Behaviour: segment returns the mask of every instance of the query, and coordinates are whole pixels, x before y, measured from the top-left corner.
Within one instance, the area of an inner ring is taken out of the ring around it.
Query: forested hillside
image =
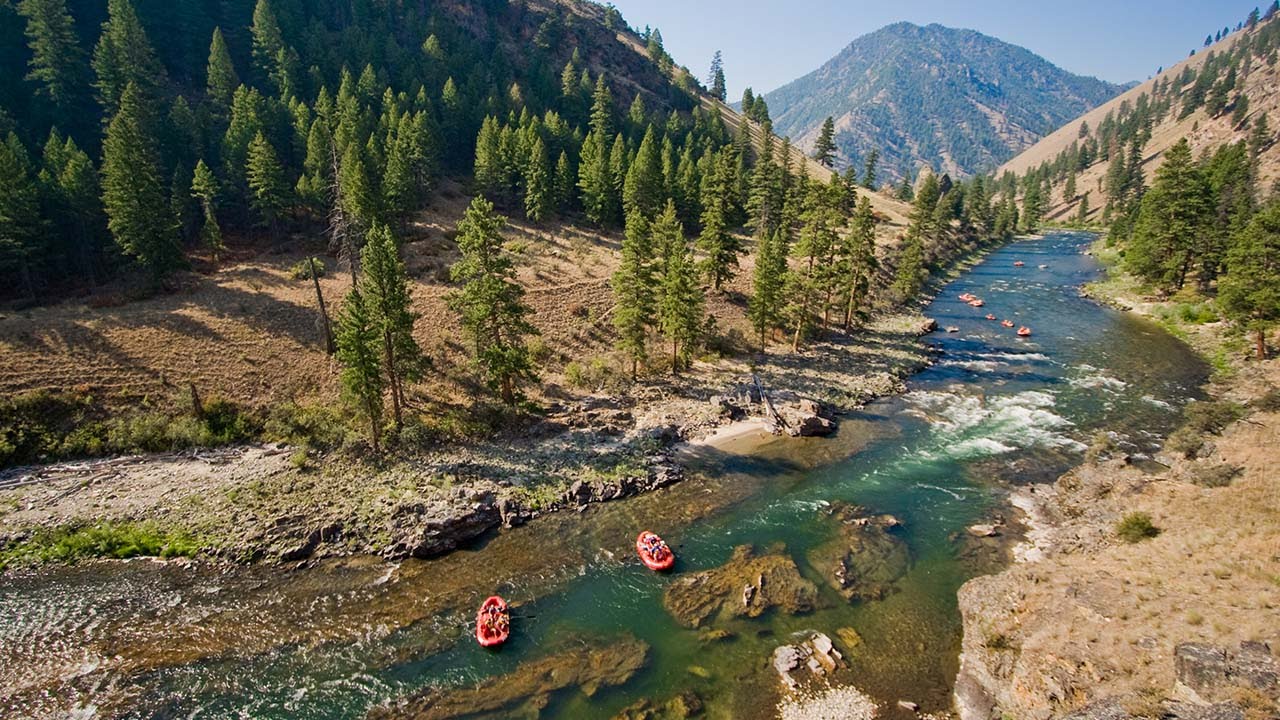
[[[837,165],[862,168],[873,153],[878,157],[882,176],[894,182],[927,166],[959,178],[987,172],[1069,120],[1115,96],[1122,88],[1099,80],[1072,75],[1028,51],[971,30],[897,23],[855,40],[844,51],[812,73],[764,96],[775,118],[775,128],[808,152],[818,140],[825,118],[833,118]]]
[[[422,2],[406,6],[277,0],[157,3],[26,0],[4,8],[4,143],[0,148],[0,270],[10,311],[0,315],[1,464],[88,454],[180,448],[270,437],[330,448],[362,435],[375,449],[407,437],[434,442],[488,432],[494,420],[534,402],[689,370],[697,360],[732,357],[854,332],[871,311],[914,299],[931,272],[986,239],[1006,237],[1018,227],[1011,194],[981,180],[965,184],[930,175],[912,207],[826,170],[773,136],[767,110],[741,118],[669,57],[657,30],[632,31],[614,9],[580,2]]]
[[[1209,321],[1222,314],[1253,333],[1256,354],[1266,355],[1265,331],[1280,320],[1280,240],[1277,236],[1277,181],[1280,177],[1280,150],[1276,142],[1280,41],[1279,4],[1273,3],[1264,15],[1256,10],[1233,31],[1227,29],[1208,36],[1204,48],[1145,84],[1069,124],[1005,166],[1001,181],[1018,184],[1024,215],[1033,221],[1105,227],[1124,267],[1161,295],[1181,297],[1189,313]]]

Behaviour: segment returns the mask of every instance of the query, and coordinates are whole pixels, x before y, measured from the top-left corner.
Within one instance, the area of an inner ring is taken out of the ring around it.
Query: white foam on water
[[[925,483],[916,483],[914,487],[933,490],[946,494],[957,500],[963,500],[965,496],[950,489],[949,489]]]
[[[1002,368],[1007,367],[1007,363],[988,360],[947,360],[939,363],[940,366],[951,367],[958,367],[972,372],[981,373],[996,372]]]
[[[1056,399],[1051,393],[1040,391],[1028,391],[1010,395],[987,397],[950,392],[916,392],[907,394],[907,399],[921,416],[936,427],[936,444],[920,453],[928,459],[948,458],[965,460],[996,456],[1022,449],[1037,448],[1083,451],[1086,447],[1065,433],[1074,424],[1055,412]]]
[[[1079,377],[1072,377],[1067,379],[1068,383],[1076,387],[1086,389],[1103,390],[1115,393],[1119,393],[1128,387],[1128,383],[1101,373],[1094,373]]]
[[[1049,357],[1041,353],[1016,353],[1000,352],[998,353],[985,353],[977,355],[982,359],[998,360],[1017,363],[1042,362],[1049,362]]]

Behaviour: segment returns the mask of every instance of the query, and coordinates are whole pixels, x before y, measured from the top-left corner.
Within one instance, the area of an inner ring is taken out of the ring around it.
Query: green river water
[[[1079,298],[1077,288],[1100,272],[1083,251],[1094,238],[1081,233],[1055,233],[998,250],[945,288],[928,313],[961,332],[928,338],[940,348],[937,364],[913,378],[906,395],[881,401],[843,419],[834,439],[771,442],[748,458],[707,453],[696,458],[690,480],[645,496],[545,518],[439,560],[390,566],[370,559],[330,563],[300,572],[258,566],[221,573],[197,567],[147,562],[51,569],[0,580],[0,703],[4,717],[259,718],[349,718],[431,687],[467,686],[568,648],[630,634],[649,645],[644,666],[628,683],[586,695],[574,686],[552,695],[540,718],[608,718],[635,701],[693,690],[714,718],[774,718],[780,686],[768,663],[772,650],[796,633],[854,628],[862,639],[833,681],[855,685],[882,703],[885,717],[897,717],[896,699],[910,699],[930,711],[948,709],[962,631],[954,593],[966,579],[995,568],[1004,548],[967,537],[965,527],[1009,512],[1003,502],[1006,485],[1050,480],[1080,461],[1084,448],[1100,431],[1111,432],[1130,454],[1149,453],[1176,422],[1180,405],[1195,396],[1207,369],[1185,346],[1155,326]],[[644,571],[630,544],[642,527],[660,532],[678,551],[675,576],[722,565],[737,546],[782,547],[821,590],[814,612],[718,622],[733,638],[708,645],[663,609],[662,590],[673,578]],[[806,561],[806,552],[831,538],[823,509],[841,500],[901,519],[911,568],[885,600],[847,603]],[[514,639],[498,653],[482,651],[469,637],[471,615],[481,599],[496,590],[515,605]],[[1026,341],[982,317],[988,312],[1031,326],[1036,334]],[[979,312],[956,298],[967,290],[988,300]]]

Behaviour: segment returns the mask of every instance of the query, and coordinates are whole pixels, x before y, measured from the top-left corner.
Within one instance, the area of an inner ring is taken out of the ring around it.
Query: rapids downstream
[[[927,339],[939,347],[938,363],[911,380],[908,392],[843,418],[835,439],[773,441],[747,457],[703,453],[683,484],[645,496],[548,517],[438,560],[390,565],[362,558],[303,570],[251,567],[226,571],[145,561],[47,569],[0,579],[0,715],[7,717],[253,718],[353,718],[428,690],[471,686],[571,649],[628,637],[647,645],[642,666],[621,683],[551,683],[518,712],[548,718],[610,718],[643,698],[661,701],[691,691],[712,718],[776,718],[781,687],[770,661],[773,650],[801,631],[818,630],[834,638],[849,664],[830,678],[835,685],[854,685],[880,703],[883,718],[904,717],[895,701],[909,699],[926,711],[948,710],[962,631],[954,593],[967,578],[995,569],[1005,551],[1000,539],[976,540],[964,529],[1012,513],[1002,501],[1008,485],[1051,480],[1080,461],[1085,448],[1104,432],[1132,455],[1150,453],[1175,424],[1182,404],[1194,397],[1208,370],[1187,347],[1157,327],[1078,297],[1078,287],[1099,275],[1095,260],[1083,254],[1093,236],[1064,232],[1008,245],[948,285],[928,312],[944,329]],[[741,544],[788,555],[817,590],[812,612],[714,620],[718,640],[680,624],[663,607],[664,588],[685,575],[723,565]],[[840,501],[897,517],[910,566],[883,599],[847,601],[809,559],[833,538],[827,509]],[[469,636],[473,609],[492,592],[501,592],[514,606],[513,640],[498,653],[481,650]],[[676,549],[680,560],[671,576],[650,574],[635,559],[633,538],[644,527],[657,531]],[[984,318],[988,312],[1034,329],[1029,339]],[[987,301],[975,310],[956,297],[969,291]]]

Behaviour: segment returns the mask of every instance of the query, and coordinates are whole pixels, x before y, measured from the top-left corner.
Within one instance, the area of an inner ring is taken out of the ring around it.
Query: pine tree
[[[875,245],[875,229],[876,219],[869,199],[864,196],[859,200],[852,224],[852,230],[844,240],[845,247],[843,253],[847,262],[842,269],[846,274],[844,281],[847,302],[845,307],[843,327],[847,332],[869,296],[873,274],[876,268]]]
[[[61,150],[57,152],[58,159],[53,162],[46,156],[46,168],[50,175],[50,181],[57,186],[57,192],[62,205],[63,218],[75,243],[74,251],[84,276],[92,283],[97,283],[99,274],[96,264],[100,249],[104,226],[104,222],[98,173],[88,155],[78,147],[72,138],[67,138]]]
[[[618,347],[631,361],[632,380],[637,379],[639,364],[647,359],[647,331],[655,315],[655,282],[649,222],[640,213],[634,212],[627,217],[626,230],[621,250],[621,263],[611,279],[616,303],[613,315],[614,326],[618,333]]]
[[[835,279],[832,260],[837,244],[836,226],[839,220],[821,186],[815,184],[805,190],[805,208],[802,218],[803,224],[797,241],[792,248],[792,255],[800,261],[800,267],[788,277],[786,292],[790,302],[787,313],[793,330],[792,351],[798,351],[802,341],[812,325],[815,310],[826,314],[830,304],[820,303],[818,298],[830,295],[831,281]]]
[[[170,213],[158,160],[147,120],[143,95],[136,85],[129,83],[121,96],[118,111],[109,124],[103,146],[103,203],[108,219],[108,226],[116,242],[125,254],[132,257],[150,273],[154,282],[159,283],[171,272],[186,264],[177,241],[177,223]]]
[[[379,218],[379,210],[365,157],[366,153],[365,148],[357,143],[352,143],[341,160],[338,182],[341,188],[340,197],[345,213],[355,225],[357,236],[362,236]]]
[[[255,80],[259,87],[264,87],[278,77],[278,55],[286,47],[275,15],[268,0],[257,0],[253,13],[251,32],[252,32],[252,52],[255,75]]]
[[[1081,199],[1078,205],[1077,210],[1076,223],[1081,226],[1085,226],[1088,221],[1088,216],[1090,212],[1090,207],[1089,203],[1090,193],[1086,192]]]
[[[329,200],[329,192],[333,182],[333,150],[329,129],[324,118],[318,118],[312,122],[308,133],[302,174],[296,188],[296,193],[300,200],[314,211],[321,212]]]
[[[906,302],[914,298],[922,286],[925,272],[924,261],[923,239],[918,235],[909,235],[903,244],[899,254],[895,277],[891,290],[896,299],[900,302]]]
[[[627,215],[637,211],[648,218],[656,214],[663,200],[663,184],[662,161],[653,126],[648,127],[634,161],[626,172],[623,191],[623,208]]]
[[[96,86],[105,117],[113,117],[117,111],[123,94],[128,85],[133,84],[140,95],[150,100],[158,95],[158,87],[164,77],[164,73],[130,0],[107,0],[108,20],[103,24],[102,33],[94,52],[92,65],[97,77]]]
[[[562,150],[556,164],[555,173],[555,205],[558,210],[563,211],[569,209],[573,199],[577,175],[569,159],[568,152]]]
[[[612,192],[612,176],[609,159],[609,148],[603,144],[603,137],[592,131],[584,140],[580,154],[579,175],[578,185],[582,193],[582,202],[588,219],[595,224],[603,224],[610,219],[610,196]]]
[[[652,226],[652,242],[655,248],[659,248],[663,263],[660,296],[657,308],[660,326],[663,334],[672,345],[672,374],[678,374],[681,368],[689,365],[693,349],[700,339],[704,315],[704,297],[697,283],[696,268],[673,202],[669,201]]]
[[[16,271],[28,296],[34,296],[35,290],[31,272],[31,264],[35,257],[41,230],[37,188],[31,176],[30,164],[25,150],[16,135],[10,132],[4,142],[0,142],[0,268]]]
[[[722,102],[726,101],[727,97],[726,81],[723,68],[723,60],[721,51],[717,50],[714,54],[709,75],[708,83],[710,95]]]
[[[1205,228],[1209,208],[1207,183],[1199,167],[1195,163],[1185,137],[1167,151],[1152,187],[1143,197],[1130,243],[1125,256],[1126,265],[1132,272],[1167,289],[1181,289],[1196,260],[1197,239]]]
[[[216,216],[217,206],[218,185],[213,173],[201,158],[194,169],[190,194],[200,202],[203,217],[200,235],[202,242],[211,255],[216,264],[224,247],[221,230]]]
[[[346,297],[339,316],[336,341],[338,349],[337,358],[342,367],[341,380],[345,393],[357,406],[369,424],[371,442],[375,453],[380,453],[383,421],[385,387],[380,358],[382,338],[367,302],[359,287],[353,286]]]
[[[880,155],[878,150],[873,148],[868,154],[865,163],[862,181],[862,187],[873,191],[878,189],[877,172],[877,167]]]
[[[38,84],[36,93],[49,102],[55,112],[71,122],[76,121],[72,113],[84,112],[83,101],[88,85],[88,67],[85,52],[81,47],[75,31],[74,21],[67,10],[65,0],[23,0],[17,4],[17,11],[27,19],[25,30],[31,55],[27,79]]]
[[[1227,271],[1219,285],[1219,301],[1227,316],[1246,329],[1255,333],[1257,359],[1266,360],[1266,331],[1280,321],[1280,203],[1273,202],[1261,212],[1236,236],[1226,258]]]
[[[757,248],[753,278],[753,293],[748,306],[748,316],[760,340],[760,352],[765,354],[767,347],[767,333],[781,322],[784,303],[783,293],[786,281],[788,249],[781,230],[771,235],[760,237],[757,242]]]
[[[284,172],[274,149],[260,131],[251,143],[248,155],[246,173],[251,193],[250,204],[256,212],[262,225],[275,230],[281,214],[288,202],[289,185],[285,179]]]
[[[518,399],[517,385],[522,380],[536,381],[534,362],[524,338],[538,333],[527,318],[531,311],[523,300],[524,290],[515,280],[515,265],[508,252],[503,247],[502,231],[507,221],[495,213],[493,205],[481,196],[472,202],[458,228],[458,244],[461,257],[451,268],[452,280],[464,286],[448,296],[448,304],[460,317],[463,328],[474,347],[475,359],[490,386],[498,391],[506,404],[514,405]]]
[[[540,222],[549,217],[556,205],[555,180],[552,174],[547,147],[540,135],[535,139],[525,171],[524,181],[525,185],[525,210],[527,218],[535,222]]]
[[[364,277],[362,287],[371,325],[376,329],[381,350],[383,376],[391,396],[394,420],[397,428],[403,427],[403,409],[406,403],[406,385],[422,378],[424,356],[413,334],[417,316],[412,309],[412,300],[404,265],[399,256],[398,243],[387,226],[379,224],[371,228],[361,254]]]
[[[229,114],[236,89],[240,86],[240,80],[237,74],[220,27],[215,27],[213,32],[206,72],[207,82],[207,95],[216,112],[223,117]]]
[[[698,249],[702,251],[704,258],[700,267],[701,272],[717,292],[735,276],[739,264],[738,259],[742,249],[737,237],[727,227],[725,200],[718,197],[709,202],[701,217],[702,231],[697,242]]]
[[[821,126],[820,134],[815,142],[813,158],[826,167],[831,168],[834,164],[836,147],[834,121],[832,117],[828,116]]]
[[[1072,172],[1067,175],[1067,179],[1064,186],[1063,195],[1063,202],[1070,202],[1074,200],[1077,195],[1077,181],[1075,173]]]

